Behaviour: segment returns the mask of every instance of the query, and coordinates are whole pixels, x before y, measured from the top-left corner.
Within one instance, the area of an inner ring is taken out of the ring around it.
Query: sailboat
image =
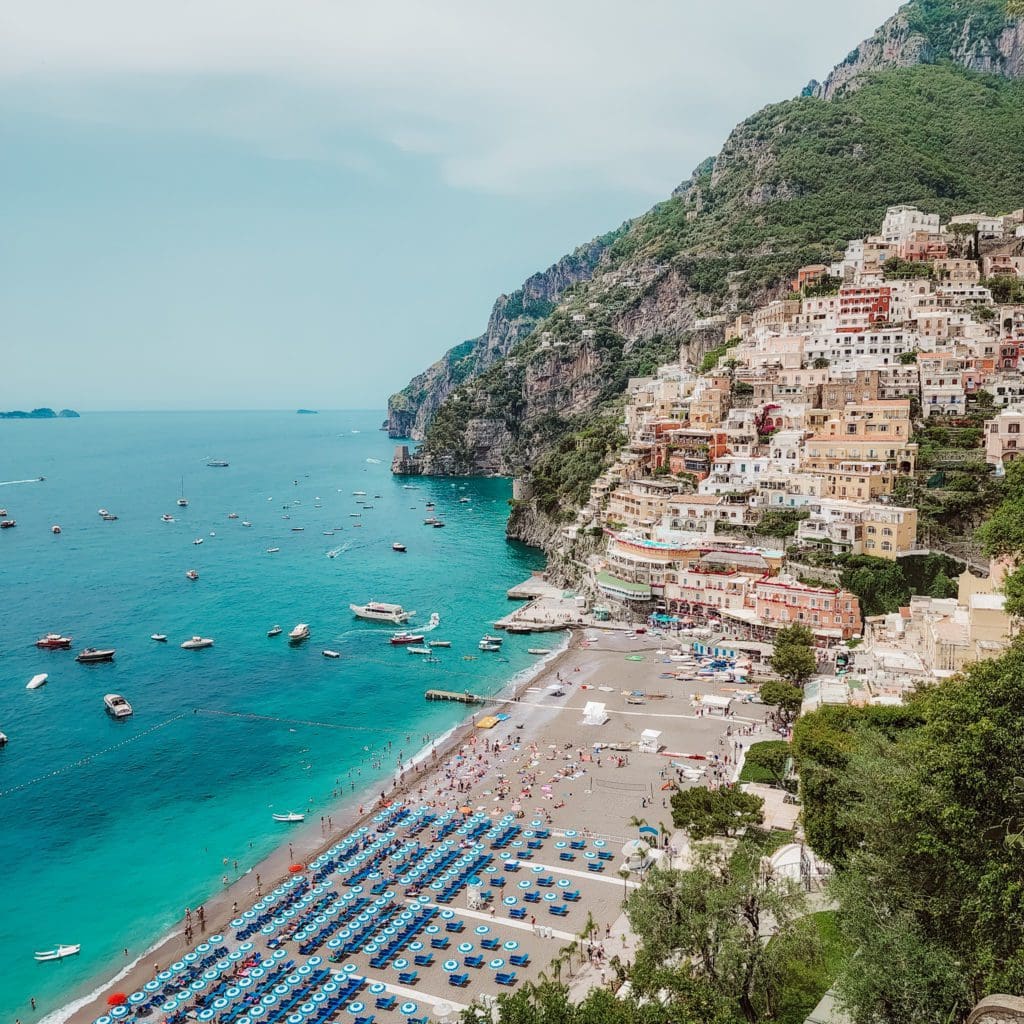
[[[177,501],[177,506],[182,508],[187,507],[189,503],[188,499],[184,496],[183,489],[183,478],[182,476],[180,486],[180,495]]]

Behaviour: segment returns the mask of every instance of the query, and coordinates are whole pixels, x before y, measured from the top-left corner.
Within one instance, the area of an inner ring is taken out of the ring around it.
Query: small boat
[[[392,551],[404,553],[407,549],[405,544],[398,542],[392,543]]]
[[[0,731],[0,748],[4,747],[8,742],[8,738],[6,734]]]
[[[304,623],[299,623],[289,632],[288,637],[290,643],[297,644],[302,642],[309,638],[310,634],[310,629],[308,624]]]
[[[238,514],[234,512],[227,514],[227,518],[230,519],[234,520],[239,518]]]
[[[322,531],[322,535],[325,536],[333,536],[335,535],[335,531],[331,530],[327,531]]]
[[[267,633],[267,637],[275,637],[279,635],[283,632],[281,625],[274,625]]]
[[[276,553],[280,551],[280,547],[271,547],[267,549],[266,550],[267,553]]]
[[[304,531],[304,527],[292,527],[290,532],[302,532]]]
[[[121,719],[129,717],[133,714],[133,710],[130,704],[123,696],[115,694],[106,694],[103,699],[105,707],[108,713],[116,719]]]
[[[164,514],[160,517],[162,521],[167,523],[174,522],[174,517],[169,514]]]
[[[481,641],[478,646],[479,650],[487,652],[497,652],[501,650],[501,646],[498,644],[492,644]]]
[[[211,638],[205,638],[197,635],[184,642],[180,645],[182,649],[191,650],[198,650],[214,646],[214,640]]]
[[[349,516],[354,518],[362,516],[361,515],[361,513],[356,512],[354,513],[349,513]]]
[[[181,497],[176,502],[177,506],[182,508],[187,507],[189,503],[187,498]]]
[[[55,535],[60,535],[62,531],[60,525],[54,524],[51,528],[51,533]]]
[[[181,480],[179,493],[179,497],[176,502],[177,506],[183,508],[189,505],[188,499],[184,496],[183,487],[183,476]]]
[[[423,642],[425,638],[423,634],[415,634],[403,631],[393,634],[389,641],[390,645],[399,645],[418,644]]]
[[[485,636],[481,638],[481,642],[500,645],[503,641],[503,637],[497,636],[493,636],[489,634],[485,634]]]
[[[77,655],[75,660],[80,663],[87,664],[113,661],[116,649],[97,649],[89,647],[84,649]]]
[[[360,490],[358,490],[351,493],[355,496],[365,496],[367,492]]]
[[[435,502],[431,501],[429,501],[425,503],[425,508],[429,510],[435,508]]]
[[[415,615],[415,611],[406,611],[401,605],[383,602],[371,601],[363,606],[350,604],[350,609],[356,617],[373,621],[383,621],[398,625],[402,625]]]
[[[253,525],[251,521],[242,521],[242,526],[245,527],[249,528]]]
[[[48,673],[40,673],[32,677],[26,686],[26,689],[30,690],[34,690],[39,688],[46,684],[48,677]]]
[[[102,518],[110,514],[108,510],[104,508],[100,508],[98,511],[98,515]],[[3,515],[6,515],[6,510],[3,510]]]
[[[222,460],[211,460],[206,461],[206,466],[209,468],[225,468],[229,466],[229,462]]]
[[[322,650],[322,655],[327,658],[333,659],[337,659],[341,657],[340,652],[328,649]]]
[[[285,823],[298,823],[304,821],[304,814],[293,812],[289,812],[285,814],[278,814],[276,813],[272,815],[274,821]]]
[[[428,646],[434,648],[434,647],[441,648],[451,648],[451,641],[443,640],[432,640],[428,642]]]
[[[168,639],[167,635],[163,634],[155,633],[151,635],[151,639],[156,642],[161,643],[166,643]]]
[[[467,496],[463,496],[459,498],[459,502],[462,503],[469,503],[471,502],[471,498]]]
[[[280,517],[284,520],[290,520],[290,515],[284,514]]]
[[[15,527],[17,525],[16,520],[12,519],[4,519],[0,521],[0,528],[7,529]]]
[[[446,525],[443,521],[439,520],[435,520],[432,524],[433,528],[442,528]]]
[[[186,578],[190,580],[194,581],[199,579],[199,574],[197,570],[193,569],[189,569],[185,574]]]
[[[540,648],[529,648],[527,653],[531,655],[541,656],[550,654],[552,649]]]
[[[204,541],[202,537],[194,539],[193,544],[196,545],[201,545]]]
[[[117,515],[108,512],[103,515],[102,518],[105,521],[117,521],[118,517]]]
[[[429,647],[417,646],[406,646],[407,653],[417,655],[429,655],[431,652]]]
[[[72,644],[72,638],[55,633],[49,633],[35,642],[35,647],[42,649],[69,649]]]
[[[78,954],[81,948],[80,944],[73,945],[59,945],[55,948],[50,950],[38,952],[34,953],[34,959],[38,962],[50,961],[62,959],[66,957]]]

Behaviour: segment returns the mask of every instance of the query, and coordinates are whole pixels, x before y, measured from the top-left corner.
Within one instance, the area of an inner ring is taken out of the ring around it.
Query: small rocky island
[[[296,414],[305,415],[313,415],[318,414],[318,410],[308,409],[298,409]]]
[[[43,407],[34,409],[28,412],[20,410],[0,411],[0,419],[43,419],[66,418],[80,418],[80,414],[76,411],[71,409],[63,409],[58,412],[50,408]]]

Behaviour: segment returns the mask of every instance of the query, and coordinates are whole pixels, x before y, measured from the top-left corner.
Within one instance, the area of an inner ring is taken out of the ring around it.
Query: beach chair
[[[480,941],[481,948],[489,950],[496,950],[500,948],[501,944],[501,940],[497,938],[491,938]]]
[[[527,844],[528,848],[532,850],[538,850],[542,848],[542,842],[538,840],[529,840]]]
[[[603,873],[604,869],[604,863],[600,861],[593,861],[588,864],[588,871],[595,873]]]
[[[536,882],[539,887],[552,887],[554,883],[553,876],[542,876],[537,878]]]
[[[575,840],[570,842],[570,848],[574,850],[584,850],[586,845],[584,841],[579,840]]]
[[[472,968],[479,969],[483,967],[484,963],[484,957],[478,954],[477,955],[467,956],[464,959],[464,965]]]
[[[504,868],[507,872],[511,873],[515,873],[520,870],[520,866],[517,861],[506,861]]]
[[[520,967],[525,967],[529,964],[530,960],[529,954],[514,954],[509,956],[509,962],[515,966]]]
[[[394,1008],[397,1003],[397,998],[393,995],[392,995],[378,997],[375,1002],[375,1008],[383,1010],[390,1010]]]
[[[496,888],[504,888],[506,883],[506,879],[502,876],[497,876],[492,881],[492,885]]]
[[[370,1015],[366,1016],[355,1017],[354,1024],[374,1024],[375,1019],[375,1015]]]
[[[405,985],[415,985],[419,979],[418,971],[414,970],[413,971],[403,972],[399,973],[399,983]]]
[[[540,893],[534,892],[526,892],[523,897],[524,901],[531,903],[539,903],[541,899]]]
[[[464,931],[465,925],[460,919],[456,921],[448,921],[445,927],[447,932],[454,933],[460,933]]]
[[[549,913],[555,916],[564,917],[568,915],[568,908],[563,904],[549,904]]]
[[[430,942],[432,949],[445,950],[449,948],[450,940],[446,937],[439,938],[432,938]]]
[[[519,908],[513,908],[510,912],[509,916],[513,919],[518,920],[523,920],[526,916],[526,909],[521,907]]]
[[[515,972],[497,972],[496,977],[496,982],[500,985],[511,987],[516,983],[517,978]]]
[[[418,954],[414,956],[414,962],[417,967],[426,967],[431,966],[434,962],[434,958],[432,954]]]
[[[573,891],[563,891],[563,900],[570,902],[576,902],[580,900],[580,894],[578,890]]]
[[[468,986],[469,982],[469,977],[468,973],[456,974],[449,974],[449,985],[462,988]]]
[[[571,862],[575,860],[575,854],[567,851],[561,851],[559,854],[559,859],[564,862]]]
[[[522,850],[517,854],[518,860],[526,860],[528,861],[533,859],[533,852],[529,850]]]
[[[600,861],[609,861],[613,860],[613,854],[607,851],[600,851],[597,856]]]

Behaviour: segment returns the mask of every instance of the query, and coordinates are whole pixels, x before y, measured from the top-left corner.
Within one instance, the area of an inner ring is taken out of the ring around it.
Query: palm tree
[[[618,874],[623,879],[624,885],[624,900],[628,895],[627,881],[631,874],[631,869],[625,867],[618,870]]]

